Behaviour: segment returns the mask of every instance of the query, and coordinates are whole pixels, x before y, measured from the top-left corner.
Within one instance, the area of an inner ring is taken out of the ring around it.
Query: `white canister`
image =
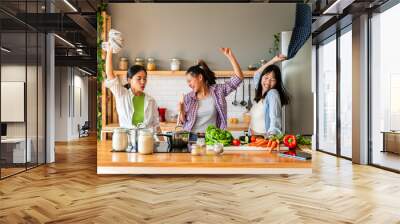
[[[154,149],[154,144],[153,133],[151,129],[143,129],[139,131],[138,142],[138,153],[141,154],[152,154]]]
[[[123,128],[117,128],[113,130],[112,143],[112,147],[114,151],[126,151],[126,150],[128,146],[128,136],[127,129]]]
[[[171,60],[170,67],[171,71],[179,71],[180,67],[180,60],[175,58],[171,59],[169,60]]]

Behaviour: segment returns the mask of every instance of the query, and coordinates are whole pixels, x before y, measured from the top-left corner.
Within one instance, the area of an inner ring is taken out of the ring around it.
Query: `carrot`
[[[271,149],[271,150],[277,147],[277,142],[275,141],[273,141],[270,147]]]
[[[268,140],[267,145],[267,147],[271,147],[272,141],[273,140]]]

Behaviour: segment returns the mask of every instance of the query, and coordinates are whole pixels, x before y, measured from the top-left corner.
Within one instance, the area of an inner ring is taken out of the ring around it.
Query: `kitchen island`
[[[97,151],[97,173],[100,174],[308,174],[312,172],[312,163],[310,159],[305,161],[289,158],[279,157],[277,152],[241,150],[230,151],[226,151],[221,155],[213,155],[193,156],[189,153],[156,153],[149,155],[141,155],[136,153],[118,152],[112,152],[111,141],[98,141]]]

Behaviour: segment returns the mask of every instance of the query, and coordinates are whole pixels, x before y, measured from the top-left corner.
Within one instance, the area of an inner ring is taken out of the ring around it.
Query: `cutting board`
[[[228,146],[224,147],[224,150],[227,151],[269,151],[269,149],[265,147],[250,146],[246,145],[241,145],[243,146]],[[281,145],[280,147],[280,151],[288,151],[288,147]]]

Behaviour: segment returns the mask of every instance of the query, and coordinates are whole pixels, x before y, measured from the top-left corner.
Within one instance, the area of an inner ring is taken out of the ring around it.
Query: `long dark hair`
[[[203,60],[200,60],[197,65],[193,66],[192,66],[187,70],[186,74],[190,75],[194,77],[199,77],[197,76],[202,75],[205,83],[208,87],[209,86],[216,84],[216,77],[214,72],[210,70],[210,69],[207,65]]]
[[[140,65],[134,65],[130,67],[127,72],[127,79],[132,79],[138,72],[143,71],[147,76],[147,72],[144,66]],[[124,85],[125,88],[130,89],[130,83],[128,83]]]
[[[280,98],[282,107],[284,105],[288,105],[290,102],[290,96],[283,84],[282,77],[280,69],[277,65],[268,65],[263,71],[259,80],[256,91],[255,92],[255,101],[258,102],[262,99],[264,99],[267,93],[262,94],[262,78],[269,73],[272,72],[275,74],[276,84],[274,88],[278,91]]]

